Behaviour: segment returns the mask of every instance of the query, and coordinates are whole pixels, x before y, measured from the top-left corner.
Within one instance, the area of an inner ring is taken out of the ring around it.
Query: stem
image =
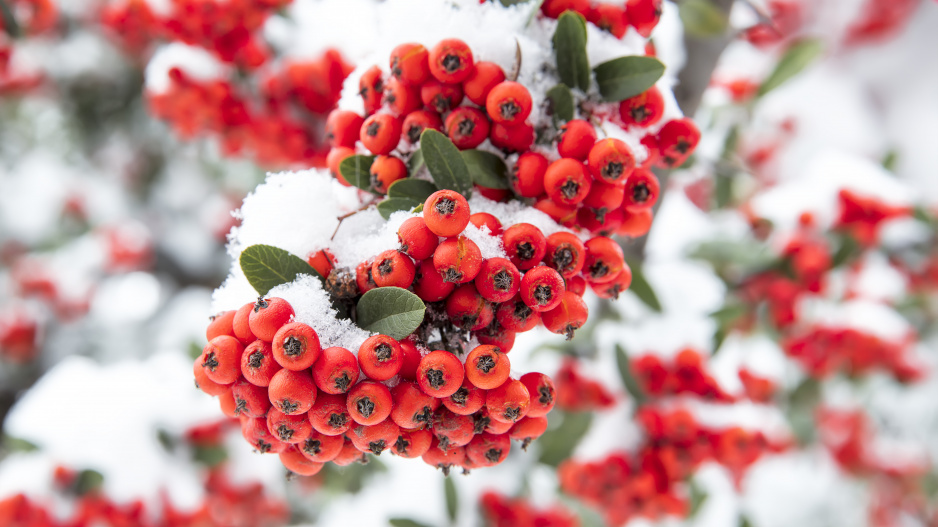
[[[344,220],[354,215],[364,211],[371,207],[375,202],[377,200],[373,200],[368,203],[362,206],[358,209],[338,217],[338,223],[330,239],[333,240]]]

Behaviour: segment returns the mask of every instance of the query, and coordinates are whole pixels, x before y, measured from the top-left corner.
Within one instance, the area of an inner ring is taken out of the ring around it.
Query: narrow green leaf
[[[577,445],[587,432],[591,424],[593,416],[592,412],[559,412],[555,410],[548,419],[561,418],[560,425],[554,429],[550,429],[537,441],[541,446],[541,453],[539,461],[544,464],[556,467],[563,461],[569,458]]]
[[[399,211],[410,211],[423,202],[414,199],[402,197],[386,198],[377,204],[377,209],[380,215],[387,221],[393,213]]]
[[[814,39],[805,39],[791,45],[777,64],[774,70],[759,88],[757,96],[760,97],[781,85],[799,73],[816,58],[821,54],[823,46],[820,40]]]
[[[528,27],[540,12],[542,6],[545,0],[535,0],[532,4],[530,8],[529,14],[526,20],[524,27]]]
[[[898,159],[898,152],[895,150],[889,150],[884,156],[881,162],[881,166],[888,171],[892,172],[895,170]]]
[[[525,3],[529,2],[531,0],[500,0],[501,5],[506,7]]]
[[[451,524],[455,524],[458,515],[459,505],[459,497],[453,478],[444,478],[444,488],[446,503],[447,514]]]
[[[633,293],[644,303],[650,308],[657,312],[662,312],[662,307],[654,291],[644,275],[641,265],[636,261],[627,262],[632,272],[632,281],[629,290]]]
[[[552,39],[556,59],[558,74],[562,82],[570,88],[578,88],[584,91],[588,90],[590,83],[590,74],[589,63],[586,49],[587,37],[585,19],[578,13],[571,11],[566,11],[558,18],[558,24]]]
[[[839,248],[833,256],[831,264],[832,268],[837,268],[847,263],[857,257],[863,251],[856,239],[849,235],[846,234],[839,237],[841,241]]]
[[[393,198],[408,198],[424,202],[431,194],[439,189],[432,182],[411,178],[406,178],[393,182],[388,191],[388,197]]]
[[[663,75],[665,68],[664,64],[654,57],[640,56],[624,56],[597,65],[594,69],[599,90],[603,98],[608,101],[620,101],[640,94],[651,88]]]
[[[407,164],[410,177],[413,177],[420,169],[424,167],[424,163],[422,151],[418,149],[413,152]]]
[[[305,261],[297,256],[282,249],[268,245],[253,245],[243,250],[239,259],[241,268],[249,282],[260,295],[264,295],[276,286],[294,281],[298,275],[305,274],[317,277],[321,282],[324,278]]]
[[[426,308],[422,300],[413,293],[398,287],[380,287],[369,291],[362,296],[357,305],[358,324],[361,328],[371,332],[383,334],[399,340],[413,333],[423,321]]]
[[[436,185],[441,189],[449,189],[458,192],[468,199],[472,192],[472,180],[467,166],[457,147],[444,134],[432,129],[427,129],[422,133],[420,142],[423,158]]]
[[[507,167],[503,159],[499,156],[490,152],[479,150],[462,150],[461,154],[467,166],[473,183],[485,188],[504,189],[510,188],[508,182]]]
[[[38,450],[40,448],[33,443],[27,440],[3,434],[0,438],[0,450],[8,452],[30,452]]]
[[[701,489],[692,481],[690,483],[690,508],[688,518],[694,518],[699,511],[701,506],[705,503],[709,495]]]
[[[617,369],[624,386],[635,401],[637,406],[645,402],[646,397],[638,382],[635,378],[631,371],[631,366],[627,355],[625,351],[620,345],[616,345],[615,348]]]
[[[679,5],[679,15],[682,21],[685,32],[692,36],[703,38],[713,37],[721,35],[725,32],[728,26],[728,14],[717,7],[709,0],[684,0]]]
[[[739,527],[752,527],[752,524],[749,518],[745,515],[741,515],[739,519]]]
[[[574,118],[575,105],[573,96],[571,90],[565,84],[558,84],[547,91],[546,95],[549,102],[549,110],[555,121],[568,121]]]
[[[197,462],[209,467],[215,467],[228,459],[227,449],[219,445],[214,446],[196,446],[193,452],[193,459]]]
[[[370,169],[375,158],[374,156],[358,155],[354,155],[345,159],[340,163],[339,168],[341,175],[345,178],[347,182],[356,187],[371,192],[375,192],[372,187],[371,180]]]
[[[104,482],[104,477],[100,472],[93,470],[87,469],[79,472],[73,486],[76,495],[81,496],[100,489]]]
[[[389,520],[389,524],[393,527],[430,527],[426,524],[420,523],[416,521],[410,519],[404,518],[393,518]]]
[[[2,28],[14,39],[19,37],[21,33],[21,29],[7,0],[0,0],[0,21],[2,21]]]

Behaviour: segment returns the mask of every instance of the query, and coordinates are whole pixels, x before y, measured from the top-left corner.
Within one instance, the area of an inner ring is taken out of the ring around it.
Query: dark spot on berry
[[[513,284],[513,276],[507,270],[503,269],[496,273],[493,277],[494,286],[496,290],[501,291],[509,291]]]
[[[522,301],[515,302],[514,312],[513,313],[515,318],[521,322],[522,324],[533,314],[533,310]]]
[[[560,188],[561,194],[567,199],[574,199],[579,192],[580,187],[579,183],[572,180],[567,180]]]
[[[513,422],[517,421],[521,416],[521,407],[509,407],[505,409],[503,416],[506,420]]]
[[[459,318],[458,322],[460,327],[471,328],[475,326],[478,321],[478,314],[468,314]]]
[[[649,198],[651,193],[646,183],[644,182],[638,182],[633,188],[632,195],[634,203],[645,203]]]
[[[432,101],[432,105],[437,112],[442,114],[448,111],[451,107],[451,103],[450,99],[442,94],[437,94]]]
[[[262,309],[266,309],[269,305],[269,304],[266,299],[262,298],[264,297],[259,297],[255,304],[253,308],[253,310],[255,313],[260,311]]]
[[[445,452],[449,450],[450,446],[450,440],[447,435],[439,434],[437,436],[439,443],[438,447]]]
[[[410,442],[405,439],[403,435],[399,435],[394,445],[394,449],[400,454],[407,454],[410,444]]]
[[[259,368],[262,366],[264,355],[261,351],[255,351],[249,355],[248,360],[248,365],[252,368]]]
[[[525,261],[532,259],[535,255],[535,249],[534,245],[530,242],[525,241],[516,245],[516,255],[520,260]]]
[[[368,418],[374,413],[376,404],[368,397],[363,397],[357,401],[356,406],[357,410],[364,418]]]
[[[484,432],[491,422],[491,419],[487,416],[476,413],[473,417],[473,430],[474,434],[480,434]]]
[[[622,174],[624,170],[624,165],[620,162],[610,162],[605,165],[601,170],[601,174],[604,179],[610,179],[615,180],[619,178]]]
[[[261,439],[258,439],[255,445],[256,449],[261,453],[269,453],[272,449],[272,444],[268,443]]]
[[[406,136],[411,143],[415,143],[419,141],[421,135],[425,127],[415,124],[409,126],[406,132]]]
[[[512,100],[502,102],[499,106],[499,111],[503,119],[510,120],[521,111],[521,107]]]
[[[375,137],[379,133],[381,126],[379,122],[375,121],[371,123],[366,127],[366,134],[370,137]]]
[[[350,379],[347,372],[343,372],[343,374],[335,379],[334,386],[336,390],[343,392],[347,391],[348,387],[350,383]]]
[[[601,260],[597,261],[589,268],[590,276],[595,279],[597,278],[601,278],[607,275],[609,271],[609,267]]]
[[[459,406],[465,406],[468,400],[469,390],[465,387],[461,387],[450,397],[451,401]]]
[[[607,288],[606,287],[606,292],[613,300],[617,300],[619,296],[623,289],[620,284],[617,283]]]
[[[413,415],[412,420],[419,423],[429,423],[433,417],[431,408],[428,406],[424,406],[421,411],[418,412]]]
[[[486,451],[484,455],[488,461],[493,463],[497,463],[501,457],[502,453],[501,449],[492,448]]]
[[[214,372],[217,367],[218,367],[219,363],[216,357],[214,351],[207,354],[202,366],[205,367],[207,366],[210,370]]]
[[[455,267],[449,267],[445,272],[443,277],[445,282],[459,283],[463,277],[463,273],[459,272]]]
[[[391,67],[391,71],[392,75],[398,78],[402,75],[402,70],[400,66],[398,57],[394,57],[392,63]]]
[[[234,411],[235,415],[239,415],[245,410],[246,406],[246,400],[239,397],[235,397],[236,405]]]
[[[285,339],[283,345],[285,354],[290,357],[294,357],[299,355],[303,353],[304,349],[302,342],[298,339],[292,336]]]
[[[484,373],[489,373],[496,365],[496,363],[492,356],[488,355],[484,355],[476,361],[476,368]]]
[[[386,258],[379,263],[378,268],[379,274],[383,277],[387,276],[393,272],[393,260],[390,258]]]
[[[630,113],[631,117],[635,122],[639,124],[643,124],[644,120],[649,117],[650,113],[645,105],[641,105],[636,107],[631,108]]]
[[[443,197],[436,202],[434,206],[435,210],[440,214],[444,216],[449,216],[455,212],[456,205],[456,201],[445,197]]]
[[[396,100],[396,96],[393,91],[389,91],[385,93],[385,97],[384,98],[386,103],[390,105],[392,105]]]
[[[574,254],[572,250],[565,246],[561,246],[552,254],[552,262],[555,269],[562,272],[570,269],[575,260]]]
[[[280,424],[277,429],[277,435],[281,441],[286,441],[290,440],[293,436],[295,431],[287,426],[286,424]]]
[[[464,136],[469,136],[472,134],[475,127],[475,122],[471,119],[467,118],[460,121],[457,126],[457,131],[459,135]]]
[[[686,154],[690,149],[690,144],[686,139],[681,138],[676,142],[675,148],[678,152],[682,154]]]
[[[328,423],[330,427],[337,429],[344,427],[347,423],[348,418],[346,414],[342,413],[332,413],[329,418]]]
[[[321,441],[317,439],[310,439],[305,440],[302,448],[305,453],[313,455],[317,455],[321,453]]]
[[[461,68],[462,62],[459,56],[452,54],[448,54],[441,60],[441,64],[447,73],[453,73],[457,71]]]
[[[288,399],[282,399],[279,404],[279,408],[281,412],[285,414],[290,415],[294,414],[298,409],[299,404]]]
[[[551,287],[542,284],[537,286],[534,291],[533,296],[539,305],[544,305],[549,304],[553,297],[553,291]]]
[[[440,389],[445,383],[444,375],[442,370],[432,368],[428,369],[425,375],[428,382],[431,388],[435,390]]]
[[[553,400],[553,392],[549,386],[541,386],[538,390],[539,396],[538,400],[540,404],[549,405]]]
[[[386,442],[382,439],[380,440],[371,442],[367,445],[369,450],[376,455],[380,455],[382,451],[386,450]]]

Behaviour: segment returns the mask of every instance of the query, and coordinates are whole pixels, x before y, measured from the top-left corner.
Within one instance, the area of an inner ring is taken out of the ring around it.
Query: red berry
[[[352,441],[356,448],[363,452],[369,452],[375,455],[379,455],[384,451],[394,445],[400,435],[400,427],[388,418],[382,421],[371,425],[360,425],[354,427],[346,434]]]
[[[215,337],[224,335],[231,336],[235,336],[233,329],[233,322],[236,312],[235,310],[230,310],[211,317],[210,322],[206,330],[206,338],[209,342]]]
[[[526,450],[528,445],[534,440],[540,437],[546,431],[548,424],[548,419],[545,417],[532,417],[529,411],[529,415],[516,422],[509,433],[509,437],[515,440],[522,441],[522,449]]]
[[[558,271],[564,278],[568,279],[578,274],[584,265],[586,249],[582,241],[575,235],[568,232],[561,231],[546,237],[546,250],[544,258],[546,265]]]
[[[244,348],[236,338],[224,335],[213,339],[203,348],[203,352],[198,361],[206,376],[215,383],[225,385],[235,382],[240,376],[240,363]]]
[[[653,211],[649,208],[634,210],[623,209],[623,218],[622,223],[616,231],[616,234],[623,236],[636,237],[644,236],[650,229],[653,217]]]
[[[193,368],[196,387],[205,393],[212,396],[220,396],[224,394],[230,394],[231,390],[231,384],[220,384],[215,382],[208,378],[205,368],[201,365],[204,359],[201,355],[194,361]]]
[[[446,134],[458,149],[472,149],[477,147],[488,138],[490,130],[490,122],[483,112],[475,108],[467,106],[462,106],[457,108],[448,115],[444,122],[444,129]]]
[[[485,399],[485,391],[477,387],[468,380],[470,379],[465,379],[457,391],[448,397],[442,399],[442,402],[445,407],[454,413],[462,415],[471,415],[478,411],[484,405]]]
[[[236,311],[235,315],[232,320],[232,328],[234,335],[243,345],[247,345],[258,339],[251,331],[249,324],[249,317],[254,308],[254,303],[251,302],[244,305]]]
[[[422,85],[430,78],[429,63],[429,52],[424,46],[418,43],[406,43],[397,46],[390,54],[390,70],[392,77],[407,85],[414,86]]]
[[[493,123],[489,132],[489,139],[493,146],[508,152],[525,152],[532,146],[535,140],[535,131],[533,126],[526,122],[515,125],[510,125],[503,123]]]
[[[626,184],[622,206],[628,210],[632,210],[652,207],[657,201],[660,191],[660,187],[658,179],[651,171],[645,169],[639,168],[631,175]]]
[[[357,381],[359,374],[358,360],[352,352],[342,347],[332,347],[323,349],[320,357],[312,367],[312,376],[315,383],[321,391],[327,394],[342,394],[347,392]]]
[[[674,168],[684,163],[696,147],[700,139],[700,133],[693,121],[687,118],[668,121],[659,131],[656,137],[660,158],[657,164],[665,168]]]
[[[626,33],[628,26],[628,22],[626,12],[624,6],[609,4],[598,4],[592,6],[587,16],[587,20],[603,30],[607,31],[616,37],[621,39]]]
[[[544,185],[547,196],[556,203],[563,206],[575,206],[584,200],[590,191],[591,179],[584,165],[575,159],[563,158],[550,164],[545,172]]]
[[[473,71],[463,83],[463,90],[466,98],[476,105],[485,106],[488,94],[495,86],[504,81],[506,77],[502,68],[496,64],[491,62],[482,61],[476,63]]]
[[[307,439],[313,431],[306,414],[296,415],[286,415],[276,409],[271,409],[267,416],[267,421],[268,431],[276,438],[285,443],[300,443]]]
[[[389,389],[383,384],[372,381],[364,381],[354,386],[348,393],[347,404],[348,413],[355,422],[364,425],[371,425],[379,423],[389,416],[392,408],[392,401]]]
[[[648,38],[661,17],[662,11],[662,0],[628,0],[626,8],[629,24],[633,26],[642,37]]]
[[[567,290],[581,296],[585,293],[585,289],[587,284],[586,280],[582,276],[579,275],[568,278],[566,284]]]
[[[556,270],[546,266],[538,266],[527,272],[522,279],[520,294],[525,303],[533,310],[541,313],[553,309],[561,302],[565,289],[563,278]]]
[[[326,123],[326,139],[331,147],[343,147],[354,148],[355,144],[359,137],[361,127],[365,119],[353,111],[335,109],[331,112],[327,118]]]
[[[433,193],[424,202],[423,217],[427,227],[435,234],[444,237],[452,237],[462,233],[469,222],[470,210],[467,200],[460,194],[451,190],[441,190]]]
[[[529,393],[524,384],[517,380],[508,380],[498,387],[488,391],[486,395],[486,408],[491,419],[505,423],[512,423],[516,422],[527,414],[530,403]]]
[[[439,398],[449,397],[459,389],[464,379],[464,369],[462,364],[456,356],[446,351],[436,350],[429,353],[422,358],[417,370],[417,383],[426,394]]]
[[[379,155],[373,161],[369,170],[371,187],[377,192],[381,194],[387,194],[388,190],[393,183],[408,176],[408,170],[406,165],[402,160],[397,157],[389,155]]]
[[[386,155],[392,152],[397,146],[400,140],[401,134],[401,120],[388,114],[374,114],[367,118],[361,128],[360,135],[360,139],[363,145],[372,153],[376,155]]]
[[[443,123],[439,116],[435,112],[428,110],[417,110],[408,114],[405,118],[402,125],[402,135],[405,141],[411,144],[416,144],[420,139],[420,137],[424,130],[431,129],[439,131],[443,131]]]
[[[424,106],[440,114],[444,114],[449,111],[458,107],[463,98],[463,93],[462,86],[458,84],[446,84],[433,80],[422,85],[420,93],[421,100]]]
[[[433,265],[437,272],[441,274],[445,281],[459,284],[471,282],[479,274],[483,260],[480,249],[474,242],[463,236],[456,238],[450,238],[440,244],[433,255]]]
[[[343,186],[351,186],[341,173],[340,170],[340,165],[342,161],[351,156],[355,155],[355,151],[351,148],[347,147],[337,147],[331,149],[326,159],[327,167],[331,175],[337,179]]]
[[[323,393],[318,396],[307,414],[313,428],[321,434],[332,436],[344,434],[353,422],[347,408],[347,400],[345,395],[335,395]]]
[[[527,415],[528,418],[532,418],[546,416],[554,407],[556,395],[556,388],[551,378],[541,373],[533,372],[529,372],[522,376],[519,380],[528,390],[530,397],[530,404]]]
[[[429,430],[423,429],[417,430],[401,430],[400,434],[392,447],[392,453],[404,458],[415,458],[423,456],[429,449],[432,442],[433,436]]]
[[[540,316],[538,312],[532,309],[527,305],[519,294],[509,301],[501,304],[498,307],[496,315],[498,324],[508,330],[518,332],[523,332],[531,330],[540,323]]]
[[[328,435],[312,430],[309,436],[298,445],[301,452],[309,460],[321,463],[332,461],[339,455],[345,442],[345,437],[341,435]]]
[[[254,447],[259,453],[279,453],[287,449],[288,445],[277,439],[268,430],[266,418],[255,418],[245,417],[241,419],[242,434],[246,441]]]
[[[493,122],[508,125],[521,125],[531,113],[532,101],[530,93],[522,84],[511,81],[505,81],[492,88],[486,99],[486,110]]]
[[[272,344],[272,351],[274,359],[285,368],[293,370],[303,370],[311,367],[318,358],[322,350],[318,336],[314,329],[308,325],[300,322],[292,322],[282,326],[274,336]]]
[[[480,344],[492,345],[500,347],[504,353],[510,352],[514,344],[516,336],[516,332],[507,329],[501,326],[496,319],[488,326],[474,333]]]
[[[379,381],[384,381],[398,374],[401,368],[403,360],[403,354],[400,344],[394,339],[385,335],[376,335],[368,338],[360,347],[358,353],[358,359],[361,370],[368,378]]]
[[[280,462],[289,470],[293,473],[302,476],[312,476],[317,474],[325,464],[309,460],[302,453],[295,444],[279,453]]]
[[[372,66],[361,76],[359,84],[359,93],[363,100],[366,115],[374,114],[381,107],[384,89],[383,73],[378,66]]]
[[[288,323],[294,315],[294,311],[292,307],[286,300],[276,297],[266,299],[261,298],[254,304],[254,308],[249,315],[248,321],[251,331],[257,338],[269,342],[273,342],[274,337],[277,332],[283,325]],[[274,351],[276,359],[276,348]]]
[[[357,462],[358,463],[364,464],[368,462],[366,455],[358,449],[348,437],[344,437],[342,448],[337,456],[331,461],[338,466],[347,466]]]
[[[541,6],[542,13],[547,17],[557,19],[563,12],[570,10],[585,15],[590,10],[590,4],[589,0],[545,0]]]
[[[429,51],[429,66],[430,72],[438,81],[446,83],[461,83],[470,76],[474,68],[472,51],[466,43],[457,39],[446,39],[441,41]]]
[[[416,376],[417,368],[422,357],[420,352],[412,340],[408,339],[400,341],[402,352],[402,366],[399,374],[403,380],[416,381]]]
[[[422,104],[420,91],[418,87],[406,85],[394,78],[390,78],[385,86],[384,103],[393,115],[400,116],[406,115],[421,108]]]
[[[584,267],[585,278],[592,284],[601,284],[614,280],[624,266],[624,257],[621,247],[613,239],[603,236],[597,236],[584,243],[587,251]]]
[[[462,464],[465,458],[465,451],[464,447],[451,447],[445,450],[440,448],[439,441],[435,436],[430,447],[422,457],[423,461],[429,465],[442,470],[444,475],[448,475],[451,468]]]
[[[524,152],[518,159],[514,166],[510,180],[513,188],[520,197],[535,198],[544,194],[544,179],[549,163],[546,157],[539,153],[535,152]]]
[[[437,302],[446,298],[455,288],[455,283],[446,281],[445,282],[443,274],[437,271],[431,259],[427,259],[420,262],[417,268],[413,287],[415,294],[425,302]]]
[[[492,307],[478,292],[473,283],[467,283],[457,287],[446,300],[446,312],[451,322],[458,327],[468,330],[477,330],[485,327],[494,319],[494,312]]]
[[[268,396],[271,403],[280,411],[288,415],[297,415],[309,411],[317,397],[317,390],[309,371],[297,371],[282,369],[274,375],[268,388]]]
[[[440,400],[424,393],[414,382],[401,382],[390,390],[394,404],[391,413],[391,419],[403,429],[414,429],[426,427],[432,424],[433,413],[441,404]]]
[[[502,235],[502,224],[496,217],[488,213],[481,212],[479,213],[470,214],[470,222],[475,226],[481,230],[483,227],[487,227],[489,234],[496,236]]]
[[[438,236],[427,227],[424,218],[418,216],[406,220],[401,226],[398,231],[398,238],[401,245],[401,251],[409,255],[415,260],[419,261],[430,257],[438,246],[439,242]]]
[[[466,377],[472,384],[481,389],[490,389],[498,387],[507,380],[510,373],[510,362],[507,356],[497,346],[487,345],[480,345],[473,349],[467,357],[465,365]]]
[[[638,95],[621,101],[619,105],[619,114],[621,119],[627,126],[648,127],[657,123],[663,117],[665,104],[663,96],[658,88],[653,86],[653,87]]]
[[[502,258],[490,258],[483,262],[480,271],[474,280],[477,291],[487,301],[498,303],[509,300],[516,295],[520,287],[521,275],[516,266],[509,260]]]
[[[364,262],[358,265],[356,269],[356,283],[360,294],[363,294],[377,287],[372,274],[373,271],[372,266],[372,260],[367,262]]]
[[[598,284],[590,284],[592,289],[600,298],[613,299],[617,299],[620,294],[630,287],[632,279],[632,273],[628,265],[625,264],[619,274],[611,281]]]
[[[327,249],[323,249],[312,253],[307,257],[307,262],[324,278],[328,277],[334,266],[334,255]]]
[[[519,270],[528,270],[539,264],[545,255],[546,249],[546,239],[542,232],[536,226],[526,223],[519,223],[507,228],[502,237],[505,250],[511,262],[516,265]]]
[[[547,329],[554,333],[565,335],[568,340],[572,339],[575,331],[581,327],[586,321],[588,317],[588,309],[586,304],[580,296],[570,291],[565,291],[561,301],[558,306],[550,310],[541,313],[542,321]]]
[[[595,129],[591,123],[583,120],[574,119],[569,121],[561,126],[560,131],[560,138],[557,144],[558,151],[563,158],[571,158],[582,162],[587,160],[590,151],[596,142],[597,138]]]
[[[415,267],[413,262],[410,257],[399,251],[391,249],[383,252],[376,257],[372,265],[372,277],[375,283],[379,287],[392,287],[409,288],[413,281],[415,276]]]
[[[590,150],[588,156],[589,169],[594,178],[614,185],[623,186],[635,167],[635,158],[630,148],[623,141],[612,138],[608,138],[597,141]]]
[[[464,446],[470,442],[474,434],[474,422],[472,417],[465,415],[460,415],[452,412],[445,408],[437,412],[434,416],[432,427],[432,431],[438,443],[438,447],[443,450],[448,450],[452,448]]]
[[[573,228],[577,222],[577,214],[578,210],[576,205],[562,205],[557,203],[551,199],[546,197],[535,202],[534,208],[543,212],[549,216],[556,222],[564,227]]]
[[[483,467],[493,466],[502,463],[507,457],[511,448],[510,438],[506,435],[495,435],[483,432],[484,433],[476,435],[466,447],[466,455],[476,466]]]
[[[255,418],[265,417],[270,409],[271,405],[267,395],[267,390],[263,387],[256,386],[244,380],[239,380],[232,385],[231,392],[235,402],[234,414],[239,416],[242,415]]]
[[[626,189],[621,186],[607,183],[602,180],[592,181],[590,192],[580,205],[595,212],[601,218],[607,213],[617,209],[622,205]]]

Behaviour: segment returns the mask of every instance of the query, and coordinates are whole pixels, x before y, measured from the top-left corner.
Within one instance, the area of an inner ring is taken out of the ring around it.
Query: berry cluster
[[[606,409],[615,405],[618,398],[599,382],[587,375],[580,373],[578,360],[566,357],[554,378],[557,388],[557,406],[563,410],[574,411],[589,411]]]
[[[679,352],[671,362],[667,363],[656,355],[652,354],[645,355],[632,361],[632,370],[640,384],[641,389],[649,396],[658,397],[687,393],[718,402],[733,402],[733,397],[723,391],[715,379],[706,372],[704,366],[704,356],[692,349],[684,349]]]
[[[823,378],[840,371],[852,376],[868,374],[876,368],[889,372],[901,381],[908,382],[921,377],[924,373],[914,362],[911,356],[911,346],[915,339],[905,339],[897,341],[889,341],[872,334],[852,328],[818,325],[799,331],[790,333],[781,342],[781,346],[789,356],[814,377]]]
[[[631,25],[640,35],[647,38],[658,23],[662,13],[662,0],[630,0],[617,3],[603,2],[596,2],[588,0],[545,0],[541,6],[541,11],[546,17],[557,18],[565,11],[571,10],[580,14],[589,22],[601,29],[609,32],[618,38],[622,38]]]
[[[522,498],[511,499],[494,491],[486,491],[480,498],[479,503],[488,527],[580,527],[580,522],[576,515],[559,504],[547,509],[537,509],[529,501]]]
[[[193,366],[197,385],[208,394],[218,396],[223,412],[239,419],[245,439],[262,453],[278,453],[284,465],[295,474],[314,475],[328,462],[344,465],[364,459],[365,452],[378,455],[386,450],[405,458],[423,457],[424,462],[447,471],[457,465],[467,470],[502,463],[509,453],[511,438],[524,442],[524,446],[547,430],[546,415],[554,405],[555,389],[549,377],[539,373],[530,373],[511,379],[508,355],[495,345],[479,345],[465,357],[465,364],[449,351],[421,351],[412,339],[398,340],[381,334],[368,337],[355,353],[342,347],[322,348],[316,331],[308,325],[294,320],[293,307],[282,298],[263,298],[215,317],[207,329],[208,344]]]

